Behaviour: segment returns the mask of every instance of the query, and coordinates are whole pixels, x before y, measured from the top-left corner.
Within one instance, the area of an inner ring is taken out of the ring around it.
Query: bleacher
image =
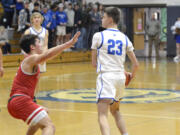
[[[64,52],[59,55],[53,59],[50,60],[46,63],[51,64],[61,63],[74,62],[83,62],[90,61],[91,59],[91,52],[89,51],[85,51],[87,52]],[[3,56],[3,66],[6,67],[12,67],[19,66],[20,62],[24,59],[24,56],[21,54],[13,54],[11,55],[7,55]]]
[[[3,58],[3,66],[6,67],[12,67],[19,66],[20,62],[24,59],[24,55],[19,53],[21,52],[21,50],[19,46],[19,40],[21,36],[22,35],[14,30],[13,38],[9,40],[9,42],[11,45],[11,49],[12,53],[9,55],[4,55]],[[47,63],[50,64],[60,63],[73,62],[77,62],[90,61],[91,57],[91,55],[90,51],[81,51],[77,52],[64,52],[59,55],[53,59],[48,61]],[[0,4],[0,18],[3,14],[3,9],[1,3]],[[14,28],[17,26],[13,26]]]
[[[15,31],[14,32],[13,39],[9,41],[11,45],[11,48],[12,54],[8,55],[4,55],[3,58],[3,66],[6,67],[10,67],[19,66],[20,62],[24,59],[24,55],[19,53],[21,52],[19,45],[19,40],[21,36],[21,34],[20,34]],[[59,55],[51,60],[50,60],[46,63],[51,64],[59,63],[74,62],[79,62],[90,61],[91,57],[91,52],[89,51],[75,51],[71,52],[64,52]]]
[[[20,54],[21,51],[18,42],[19,44],[19,40],[21,36],[21,34],[20,34],[15,31],[14,32],[13,39],[9,41],[11,45],[11,48],[12,54],[8,55],[4,55],[3,58],[3,66],[6,67],[10,67],[19,66],[20,63],[24,58],[23,54]],[[91,57],[91,52],[89,51],[77,51],[73,52],[64,52],[59,55],[53,59],[48,61],[47,63],[51,64],[60,63],[73,62],[77,62],[90,61]]]

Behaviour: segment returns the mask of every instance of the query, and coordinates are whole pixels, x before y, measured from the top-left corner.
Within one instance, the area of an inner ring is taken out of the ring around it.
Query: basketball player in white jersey
[[[35,12],[31,15],[30,22],[31,20],[31,24],[32,26],[28,29],[26,30],[24,34],[26,35],[27,34],[31,34],[38,35],[39,39],[40,38],[42,46],[43,51],[46,51],[48,48],[48,30],[47,30],[43,27],[41,25],[43,21],[43,17],[39,12]],[[42,72],[46,72],[46,63],[44,63],[46,62],[42,63],[39,65],[40,69],[41,74]]]
[[[124,67],[125,58],[127,54],[130,59],[132,63],[132,73],[127,73],[131,75],[131,78],[134,78],[138,67],[138,62],[135,55],[133,51],[133,46],[131,42],[126,35],[119,31],[117,25],[120,18],[120,13],[118,8],[112,7],[106,7],[104,15],[102,21],[102,26],[107,29],[101,32],[94,33],[92,44],[92,65],[97,68],[97,73],[98,73],[96,85],[97,104],[98,112],[98,119],[102,135],[110,135],[110,128],[108,122],[108,111],[109,105],[111,113],[115,119],[116,124],[118,128],[122,135],[128,135],[127,129],[126,129],[124,121],[120,113],[119,109],[119,105],[121,100],[123,96],[123,90],[125,87],[125,80],[126,78],[124,72],[125,72]]]

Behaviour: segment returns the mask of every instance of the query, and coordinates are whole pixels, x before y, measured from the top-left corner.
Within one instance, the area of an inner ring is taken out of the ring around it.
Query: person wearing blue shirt
[[[65,41],[66,29],[67,19],[67,15],[64,11],[64,8],[62,7],[64,7],[62,3],[60,3],[59,6],[59,11],[56,12],[56,16],[57,28],[57,34],[56,32],[57,36],[57,43],[60,44],[64,43]]]
[[[48,30],[49,32],[48,48],[52,48],[54,45],[54,41],[56,41],[56,12],[57,8],[58,8],[56,3],[55,2],[52,6],[51,4],[51,7],[49,11],[48,12],[48,13],[52,18],[50,26]]]
[[[43,24],[42,22],[42,26],[46,28],[47,29],[49,29],[52,21],[52,16],[51,16],[49,11],[48,13],[48,7],[46,4],[43,8],[43,10],[41,14],[43,15],[44,19]]]
[[[23,0],[17,0],[16,5],[16,15],[19,16],[19,14],[20,10],[24,9],[24,7],[23,2],[24,4]]]

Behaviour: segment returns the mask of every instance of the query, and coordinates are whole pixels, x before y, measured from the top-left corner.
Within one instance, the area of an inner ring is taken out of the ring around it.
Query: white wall
[[[134,5],[132,4],[137,5],[141,5],[148,4],[146,5],[154,4],[152,5],[157,4],[165,4],[169,6],[175,6],[180,5],[180,0],[87,0],[85,1],[89,3],[90,2],[94,3],[97,2],[101,3],[105,5]]]
[[[167,0],[167,5],[169,6],[173,5],[171,6],[180,6],[180,0]]]

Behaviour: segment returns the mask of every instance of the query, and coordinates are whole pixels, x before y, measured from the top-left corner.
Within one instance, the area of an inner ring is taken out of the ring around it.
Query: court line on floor
[[[161,84],[153,82],[152,83],[150,82],[145,83],[147,82],[143,82],[143,85],[146,85],[146,87],[150,86],[151,88],[152,84],[154,86],[159,86],[157,87],[161,86],[164,87],[162,86],[170,87],[167,89],[177,90],[176,89],[172,88],[171,87],[175,85],[180,86],[176,83],[171,83]],[[93,83],[96,82],[92,79],[93,80],[89,80],[85,79],[87,80],[81,79],[75,80],[71,80],[68,78],[63,78],[62,76],[63,80],[60,80],[59,83],[61,83],[65,81],[72,82],[81,82],[79,81],[84,82],[88,82]],[[48,78],[48,81],[52,80],[50,81],[55,80],[56,82],[57,78],[41,77],[39,81],[40,83],[39,84],[40,86],[42,82],[43,84],[45,78]],[[5,83],[12,82],[12,79],[8,79],[4,80],[1,80],[1,82]],[[137,83],[136,81],[137,86],[138,84],[142,84],[141,83]],[[168,88],[160,88],[162,89],[166,89]]]
[[[147,115],[143,115],[131,114],[123,113],[123,116],[134,117],[148,118],[161,119],[165,119],[176,120],[180,120],[180,117],[176,117],[162,116]],[[84,113],[88,113],[97,114],[97,112],[90,111],[86,111],[72,110],[59,109],[49,108],[49,110],[56,111],[69,112]]]
[[[157,116],[151,115],[144,115],[138,114],[140,115],[136,114],[133,114],[123,113],[123,116],[132,117],[146,118],[161,119],[177,120],[180,120],[180,117],[175,117],[163,116],[159,116],[155,115]],[[52,111],[67,112],[83,113],[86,113],[97,114],[97,112],[90,111],[86,111],[74,110],[58,109],[52,108],[48,108],[48,110]],[[0,108],[5,108],[8,106],[4,105],[0,105]]]

